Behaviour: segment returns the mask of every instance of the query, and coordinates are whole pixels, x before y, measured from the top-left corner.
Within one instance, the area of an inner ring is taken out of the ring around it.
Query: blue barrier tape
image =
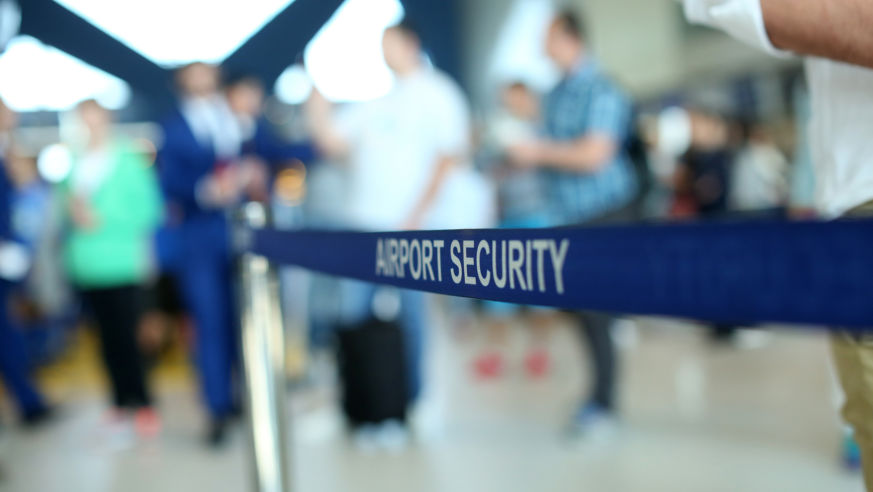
[[[666,224],[547,229],[432,231],[374,233],[254,230],[252,251],[280,263],[296,265],[328,274],[443,294],[516,303],[634,314],[663,315],[722,322],[780,322],[852,327],[873,327],[873,219],[826,222],[794,222],[772,221]]]

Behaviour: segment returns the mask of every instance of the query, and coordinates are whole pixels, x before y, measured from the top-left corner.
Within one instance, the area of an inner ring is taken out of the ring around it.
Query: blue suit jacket
[[[288,161],[297,159],[307,164],[313,161],[316,155],[312,145],[307,143],[288,143],[275,134],[270,123],[261,117],[257,122],[254,137],[248,141],[243,143],[243,154],[255,155],[274,167]]]
[[[212,145],[204,146],[197,140],[181,112],[176,111],[161,123],[164,140],[157,158],[158,173],[161,187],[168,205],[173,213],[168,213],[169,223],[157,232],[156,243],[158,261],[162,270],[180,273],[192,268],[192,261],[199,260],[219,262],[228,257],[229,235],[224,210],[219,208],[209,208],[201,206],[196,197],[197,184],[215,170],[216,156]]]
[[[158,157],[160,178],[167,199],[181,208],[186,220],[202,215],[220,214],[222,212],[201,207],[196,198],[196,186],[201,179],[213,172],[216,159],[215,153],[211,146],[204,146],[197,140],[181,112],[177,111],[163,122],[164,143]],[[274,166],[293,159],[310,162],[315,158],[315,152],[310,144],[294,144],[285,142],[276,135],[267,120],[259,119],[253,138],[243,144],[242,153],[256,156]]]
[[[202,207],[195,197],[198,183],[215,170],[216,156],[212,146],[204,146],[198,141],[182,113],[177,110],[162,122],[164,141],[158,156],[159,179],[167,201],[182,214],[180,227],[164,228],[158,235],[159,261],[166,270],[184,269],[188,260],[204,256],[226,255],[228,244],[228,234],[224,211],[220,209]],[[305,162],[315,157],[312,146],[304,144],[290,144],[277,137],[266,120],[260,119],[254,137],[243,144],[242,153],[256,156],[275,166],[292,159],[299,159]]]
[[[162,123],[164,141],[158,156],[159,179],[167,200],[181,209],[184,222],[203,215],[221,215],[221,210],[202,208],[196,198],[197,183],[214,171],[216,160],[214,149],[210,146],[204,146],[197,140],[181,112],[176,111]]]

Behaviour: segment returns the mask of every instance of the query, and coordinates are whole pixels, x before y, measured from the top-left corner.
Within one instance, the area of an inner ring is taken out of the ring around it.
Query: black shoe
[[[219,448],[226,442],[227,436],[227,431],[228,423],[226,417],[221,417],[217,418],[213,418],[209,425],[206,437],[206,444],[212,448]]]
[[[712,345],[719,347],[731,347],[735,345],[738,337],[738,326],[733,324],[715,324],[709,327],[709,340]]]
[[[53,407],[47,406],[43,406],[37,409],[25,412],[21,418],[21,425],[26,428],[33,429],[43,426],[53,420],[57,412]]]
[[[242,404],[237,402],[232,405],[230,410],[228,416],[231,420],[238,421],[242,420],[244,416],[244,410]]]

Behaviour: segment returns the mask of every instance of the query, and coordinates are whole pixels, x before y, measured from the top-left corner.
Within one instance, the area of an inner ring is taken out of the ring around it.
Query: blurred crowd
[[[802,134],[783,121],[770,121],[689,100],[666,104],[635,101],[604,69],[588,46],[585,19],[567,10],[552,19],[543,48],[562,76],[553,88],[541,93],[521,76],[494,87],[495,99],[474,114],[460,85],[429,62],[415,25],[406,20],[384,31],[383,54],[396,79],[390,93],[374,101],[334,105],[315,90],[296,114],[307,130],[290,140],[264,116],[267,94],[260,80],[246,74],[222,74],[217,66],[197,62],[177,70],[178,108],[161,122],[162,136],[153,149],[117,132],[112,113],[93,101],[83,101],[73,111],[78,131],[65,142],[71,167],[61,182],[49,184],[38,174],[36,160],[16,145],[16,115],[0,104],[0,270],[0,372],[25,424],[49,421],[54,409],[34,385],[29,369],[51,360],[69,344],[71,332],[83,317],[96,329],[110,390],[106,426],[112,430],[133,428],[141,440],[159,435],[162,424],[149,383],[148,367],[169,342],[186,340],[196,367],[204,406],[206,443],[219,446],[241,411],[235,257],[231,231],[235,209],[247,200],[270,204],[283,227],[313,226],[371,231],[492,227],[535,228],[659,219],[810,217],[809,165],[804,158]],[[306,289],[286,284],[285,290],[307,298],[309,345],[314,353],[332,352],[334,345],[357,344],[341,333],[366,329],[376,319],[395,324],[401,336],[382,358],[401,357],[405,375],[395,383],[403,401],[401,412],[353,426],[359,438],[388,446],[406,440],[406,418],[426,391],[423,365],[435,299],[420,292],[386,290],[361,282],[312,276]],[[543,307],[457,301],[449,303],[452,323],[465,324],[475,314],[486,324],[469,371],[473,380],[496,380],[507,372],[506,341],[510,325],[521,323],[530,334],[523,368],[531,378],[547,377],[552,367],[547,341],[558,317],[576,326],[591,365],[592,381],[566,424],[581,438],[611,425],[618,410],[614,316],[595,312],[561,313]],[[716,326],[712,331],[719,340],[732,336],[733,326]]]

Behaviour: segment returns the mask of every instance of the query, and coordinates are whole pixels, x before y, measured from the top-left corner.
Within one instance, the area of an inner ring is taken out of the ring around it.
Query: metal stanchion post
[[[241,341],[244,374],[247,391],[247,413],[251,437],[256,491],[261,492],[287,492],[291,490],[287,436],[284,390],[285,346],[276,272],[265,257],[244,251],[241,256],[241,298],[242,312]],[[266,227],[268,215],[265,204],[247,203],[242,207],[242,221],[250,230]]]

